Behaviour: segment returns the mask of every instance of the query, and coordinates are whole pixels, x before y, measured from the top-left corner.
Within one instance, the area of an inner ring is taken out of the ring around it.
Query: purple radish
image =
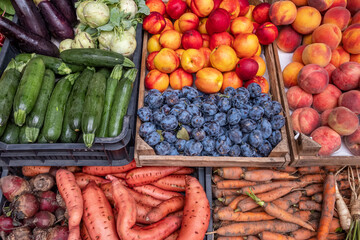
[[[39,203],[37,199],[33,194],[29,193],[23,193],[13,204],[13,209],[14,207],[13,213],[16,218],[19,219],[31,218],[32,217],[36,214],[39,209]]]
[[[31,191],[30,184],[26,180],[22,178],[17,176],[10,175],[4,177],[0,179],[0,182],[1,190],[8,201],[12,202],[16,196],[18,196],[24,193],[25,192],[29,192]]]
[[[12,232],[12,231],[14,227],[13,223],[13,219],[10,217],[6,217],[5,215],[1,215],[3,216],[0,216],[0,231],[5,233],[7,234],[11,232]]]
[[[52,212],[56,211],[59,206],[56,200],[56,195],[54,192],[50,191],[45,191],[47,192],[41,192],[37,194],[40,206],[40,210],[43,211],[47,211]]]
[[[48,228],[53,226],[56,220],[55,216],[51,213],[47,211],[39,211],[41,212],[37,212],[34,217],[34,222],[36,226],[36,227],[41,228],[43,229]]]

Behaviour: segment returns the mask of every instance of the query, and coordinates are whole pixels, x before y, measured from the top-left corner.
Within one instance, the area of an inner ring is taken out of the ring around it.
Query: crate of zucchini
[[[61,56],[63,60],[34,54],[19,54],[8,65],[2,76],[0,83],[1,95],[0,133],[1,137],[0,152],[1,165],[10,165],[14,166],[39,164],[58,165],[58,160],[69,160],[65,164],[74,165],[98,165],[105,164],[124,165],[130,160],[129,148],[125,148],[131,140],[136,102],[138,85],[136,68],[139,64],[141,56],[140,46],[135,51],[133,62],[119,54],[97,49],[73,49],[62,52]],[[141,47],[141,26],[137,32],[137,39]],[[55,75],[60,75],[59,79],[55,81]]]

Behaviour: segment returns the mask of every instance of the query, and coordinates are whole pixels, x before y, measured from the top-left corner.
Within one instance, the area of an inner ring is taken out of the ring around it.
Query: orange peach
[[[295,19],[297,14],[297,10],[296,6],[293,2],[289,1],[277,1],[272,4],[269,11],[269,14],[271,22],[278,26],[281,25],[288,25],[293,23]]]
[[[212,0],[193,0],[191,1],[191,5],[190,7],[193,13],[194,13],[199,17],[206,17],[210,14],[214,7],[214,1]]]
[[[221,72],[214,68],[203,68],[196,73],[195,86],[196,86],[198,90],[202,91],[202,92],[210,94],[219,92],[223,84],[223,76]]]
[[[230,71],[232,72],[227,72],[223,73],[223,83],[221,88],[221,92],[224,93],[224,90],[228,87],[232,87],[235,89],[239,88],[243,86],[243,82],[237,75],[234,71]]]
[[[254,27],[250,19],[242,16],[234,19],[231,23],[230,28],[231,32],[235,37],[237,34],[244,33],[252,33],[254,29]]]
[[[342,106],[347,108],[357,114],[360,114],[360,91],[358,90],[352,90],[341,94],[341,96],[339,98],[339,106]]]
[[[262,90],[262,93],[264,93],[268,94],[270,89],[269,83],[267,79],[261,76],[255,76],[254,78],[246,82],[244,86],[246,89],[251,83],[255,83],[259,84]]]
[[[297,7],[306,6],[307,4],[307,0],[291,0]]]
[[[312,40],[312,34],[308,34],[303,36],[303,40],[302,44],[304,45],[308,45],[313,43]]]
[[[239,16],[243,16],[248,12],[250,7],[249,4],[248,0],[238,0],[240,5],[240,9]]]
[[[238,59],[236,53],[232,47],[225,45],[220,45],[213,50],[210,56],[210,61],[212,66],[218,70],[222,72],[225,72],[234,70],[237,62],[238,62]]]
[[[350,58],[350,54],[348,54],[344,49],[343,51],[342,47],[338,47],[332,51],[332,55],[330,63],[332,63],[335,67],[339,67],[342,63],[349,62]]]
[[[341,29],[336,25],[331,23],[327,23],[320,26],[316,29],[314,31],[312,34],[312,42],[315,43],[324,43],[328,45],[331,49],[332,50],[337,48],[341,41],[342,35]]]
[[[181,42],[182,46],[185,50],[191,48],[198,49],[203,46],[203,40],[201,35],[198,31],[194,30],[189,30],[185,32],[184,31],[182,38],[181,37]]]
[[[337,68],[331,63],[328,64],[328,65],[323,68],[328,72],[329,78],[329,83],[332,83],[332,75],[333,71]]]
[[[172,21],[167,18],[165,18],[166,23],[165,27],[162,31],[162,33],[168,30],[174,30],[174,27]]]
[[[269,22],[265,22],[257,28],[255,33],[258,38],[259,42],[264,45],[268,45],[275,41],[275,40],[278,36],[278,30],[276,26],[273,23]]]
[[[179,58],[174,50],[167,48],[162,48],[159,53],[155,56],[154,61],[155,68],[160,71],[164,73],[170,73],[177,69],[179,66],[180,62]]]
[[[330,63],[331,57],[331,51],[330,47],[323,43],[312,43],[314,44],[307,45],[304,50],[302,54],[302,59],[305,65],[310,64],[316,64],[322,67],[324,67]]]
[[[255,7],[255,5],[249,5],[249,10],[248,11],[244,16],[251,20],[251,21],[255,22],[254,18],[253,17],[252,13]]]
[[[210,36],[207,34],[201,34],[203,42],[203,43],[202,47],[209,48],[210,46]]]
[[[339,60],[340,65],[346,62],[349,62],[350,60],[350,55],[347,51],[346,52],[342,46],[339,46],[336,48],[338,52],[340,55],[340,62]]]
[[[151,12],[149,15],[144,18],[143,23],[143,29],[147,31],[151,34],[157,34],[161,33],[164,28],[165,28],[166,22],[164,18],[160,13],[156,12]]]
[[[233,43],[233,47],[235,50],[238,57],[241,58],[247,57],[247,58],[251,57],[255,55],[257,51],[259,46],[259,42],[258,38],[255,34],[247,33],[245,34],[238,34],[235,39]]]
[[[179,19],[179,28],[182,33],[183,33],[186,31],[194,29],[197,29],[199,24],[199,20],[198,16],[193,13],[184,13]]]
[[[170,74],[170,84],[171,88],[176,90],[180,90],[185,86],[192,86],[193,82],[193,79],[192,74],[189,73],[185,71],[181,68],[179,68]]]
[[[205,59],[205,63],[203,67],[211,67],[210,56],[212,51],[208,48],[203,47],[199,49],[202,54],[203,54]]]
[[[181,45],[181,37],[180,33],[174,30],[168,30],[166,31],[161,33],[159,40],[160,43],[163,48],[169,48],[174,50],[178,49]]]
[[[333,109],[328,109],[326,110],[320,114],[320,118],[321,126],[328,126],[328,119],[330,114],[332,110]]]
[[[170,0],[166,5],[166,13],[173,19],[178,19],[180,18],[182,14],[184,14],[187,8],[187,6],[185,2],[181,0]]]
[[[307,135],[311,134],[320,124],[320,116],[318,112],[317,113],[314,109],[307,107],[297,109],[292,113],[291,118],[291,119],[293,127],[294,130]]]
[[[337,25],[341,30],[341,31],[345,30],[348,25],[351,18],[351,14],[350,13],[346,8],[342,7],[336,7],[328,10],[325,14],[323,18],[323,24],[331,23]]]
[[[183,69],[189,73],[194,73],[202,69],[205,63],[205,58],[203,54],[197,49],[188,49],[182,54],[181,61],[181,65]]]
[[[319,112],[322,112],[328,109],[332,109],[338,106],[338,100],[342,92],[338,89],[335,85],[329,84],[324,91],[320,93],[313,96],[313,108]]]
[[[352,17],[351,22],[351,24],[358,24],[356,23],[360,24],[360,11],[359,11]]]
[[[311,94],[317,94],[323,92],[326,88],[329,82],[329,77],[327,71],[323,68],[318,65],[314,64],[311,64],[304,66],[299,73],[298,81],[298,85],[305,91]]]
[[[344,142],[346,146],[352,154],[356,156],[360,156],[360,125],[357,130],[352,134],[348,136],[344,137]]]
[[[149,71],[156,69],[154,63],[154,59],[157,54],[160,51],[156,51],[151,53],[150,53],[147,58],[146,61],[146,66]]]
[[[326,10],[333,4],[334,0],[308,0],[308,5],[315,8],[319,11],[321,12]]]
[[[289,107],[291,110],[295,110],[299,108],[309,107],[311,106],[313,102],[313,98],[312,94],[310,94],[301,89],[299,86],[293,86],[289,88],[286,94],[287,99],[289,106]]]
[[[257,51],[255,55],[256,56],[260,56],[262,52],[262,50],[260,43]]]
[[[307,34],[311,33],[320,25],[322,18],[320,12],[316,9],[312,7],[308,6],[303,6],[298,9],[297,14],[295,20],[292,24],[292,26],[298,33],[303,34]]]
[[[266,70],[266,64],[263,58],[259,56],[254,56],[250,58],[253,59],[257,62],[259,67],[257,72],[256,75],[257,76],[263,76],[265,74]]]
[[[360,54],[360,23],[359,23],[349,26],[343,33],[343,40],[342,38],[343,47],[348,53],[353,54]]]
[[[331,8],[340,7],[344,7],[344,9],[347,5],[347,0],[334,0],[333,4],[330,6],[330,10]]]
[[[160,38],[160,34],[155,34],[157,35],[150,36],[152,37],[148,40],[147,47],[148,52],[151,53],[155,51],[160,51],[161,49],[161,45],[159,40]]]
[[[360,63],[360,54],[351,54],[350,57],[350,61]]]
[[[224,32],[220,33],[216,33],[210,36],[209,46],[211,50],[212,50],[217,47],[221,45],[223,45],[232,46],[234,41],[234,37],[230,34],[227,32]]]
[[[198,29],[197,30],[202,34],[208,34],[207,30],[206,29],[206,23],[208,18],[202,18],[199,23]]]
[[[179,31],[177,32],[181,33],[181,30],[179,26],[179,19],[177,19],[174,23],[174,30]]]
[[[240,4],[238,0],[222,0],[219,6],[219,8],[225,9],[230,15],[230,19],[234,19],[238,17],[240,12]]]
[[[328,125],[340,135],[345,136],[349,135],[355,132],[357,129],[359,125],[359,120],[356,114],[347,108],[345,107],[338,107],[333,109],[329,116],[328,121]]]
[[[306,46],[307,45],[302,45],[298,47],[294,52],[292,59],[293,62],[298,62],[303,64],[302,55],[303,52]]]
[[[347,0],[347,6],[346,6],[352,14],[354,14],[359,11],[360,11],[360,1],[356,0]]]
[[[300,70],[305,66],[301,63],[297,62],[293,62],[289,64],[283,69],[283,74],[282,72],[284,84],[286,88],[289,88],[298,84],[297,81]]]
[[[156,89],[162,92],[166,90],[168,88],[169,84],[169,76],[165,73],[163,73],[159,71],[156,69],[154,69],[149,72],[145,78],[145,87],[148,89]]]
[[[342,64],[336,69],[333,71],[332,76],[332,80],[335,85],[340,89],[343,91],[353,90],[358,88],[360,80],[360,64],[355,62],[348,62]]]
[[[252,13],[252,15],[256,23],[257,22],[258,24],[262,24],[266,22],[270,22],[269,12],[270,8],[271,5],[269,3],[265,2],[257,5],[256,6],[253,10]]]
[[[159,0],[146,0],[146,4],[149,8],[151,13],[152,12],[157,12],[161,14],[162,15],[166,14],[165,13],[165,9],[166,7],[163,1]]]
[[[302,39],[302,35],[301,35],[294,30],[291,26],[285,26],[280,30],[279,35],[277,39],[277,44],[278,48],[285,52],[291,53],[289,52],[294,52],[296,48],[298,48],[301,44]]]
[[[179,49],[175,50],[175,51],[181,62],[181,60],[182,55],[185,51],[185,49]]]
[[[310,136],[311,136],[313,140],[321,145],[321,147],[318,153],[321,156],[329,156],[341,148],[341,136],[336,132],[330,128],[326,126],[323,126],[316,129],[312,132]]]

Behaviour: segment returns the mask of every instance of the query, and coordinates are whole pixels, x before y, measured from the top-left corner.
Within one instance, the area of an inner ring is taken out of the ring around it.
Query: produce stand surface
[[[154,151],[138,134],[141,123],[141,121],[138,117],[136,125],[135,159],[138,166],[209,166],[258,166],[279,167],[288,165],[290,158],[287,136],[285,128],[284,126],[281,130],[282,136],[282,140],[272,151],[268,157],[221,157],[199,156],[166,156],[156,155]],[[264,46],[264,54],[266,59],[268,78],[270,85],[270,92],[273,99],[280,102],[281,100],[280,91],[278,87],[277,78],[273,56],[274,56],[272,47]],[[146,66],[147,50],[147,43],[149,35],[146,31],[144,34],[140,81],[139,91],[138,108],[143,107],[145,94],[145,85],[144,83],[147,72]],[[286,120],[289,118],[288,113],[283,111]]]
[[[330,156],[319,156],[318,152],[321,147],[321,145],[316,142],[310,137],[298,132],[294,131],[290,119],[292,118],[288,118],[289,121],[286,121],[286,128],[288,132],[288,136],[289,144],[291,155],[291,159],[290,166],[321,166],[344,165],[358,165],[360,160],[360,156],[355,156],[351,154],[342,141],[341,148],[334,153]],[[273,43],[274,53],[278,79],[279,88],[281,92],[282,99],[281,100],[285,111],[290,112],[288,103],[285,91],[287,90],[284,85],[282,71],[291,61],[293,53],[286,53],[278,49],[276,43]]]
[[[0,141],[0,166],[6,166],[44,165],[53,166],[57,166],[61,164],[82,166],[87,165],[126,165],[133,157],[133,152],[132,148],[135,134],[135,119],[139,81],[139,73],[134,84],[130,102],[123,124],[123,129],[119,136],[112,138],[95,138],[93,146],[89,149],[82,143],[66,143],[26,144],[7,144]],[[5,68],[10,60],[20,52],[14,48],[7,39],[1,52],[0,59],[0,69]],[[142,38],[142,25],[139,24],[136,31],[136,39],[138,44],[133,56],[133,61],[137,69],[140,69]],[[67,161],[61,162],[58,161]]]

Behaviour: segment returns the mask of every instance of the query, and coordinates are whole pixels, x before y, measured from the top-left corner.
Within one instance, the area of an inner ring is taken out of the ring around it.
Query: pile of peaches
[[[329,156],[341,148],[342,136],[346,146],[353,155],[360,156],[360,130],[359,126],[360,96],[360,0],[293,0],[275,2],[269,7],[269,16],[272,17],[272,11],[283,11],[283,17],[279,22],[272,21],[276,26],[281,26],[277,42],[278,48],[285,52],[294,52],[291,63],[286,66],[283,71],[284,86],[289,89],[286,94],[290,109],[294,111],[291,117],[294,130],[311,136],[313,140],[322,145],[318,155]]]
[[[195,85],[198,90],[208,94],[223,92],[228,87],[238,88],[247,86],[252,83],[258,83],[261,87],[263,93],[269,93],[269,83],[263,76],[266,71],[265,61],[260,57],[261,51],[261,44],[270,44],[277,38],[278,34],[277,26],[270,22],[266,8],[270,4],[250,5],[247,0],[171,0],[166,3],[160,0],[147,0],[146,3],[152,13],[144,19],[143,28],[152,35],[148,41],[147,49],[149,53],[146,63],[149,72],[145,79],[145,85],[147,89],[156,89],[162,92],[166,90],[170,85],[172,89],[180,90],[185,86],[191,86]]]

